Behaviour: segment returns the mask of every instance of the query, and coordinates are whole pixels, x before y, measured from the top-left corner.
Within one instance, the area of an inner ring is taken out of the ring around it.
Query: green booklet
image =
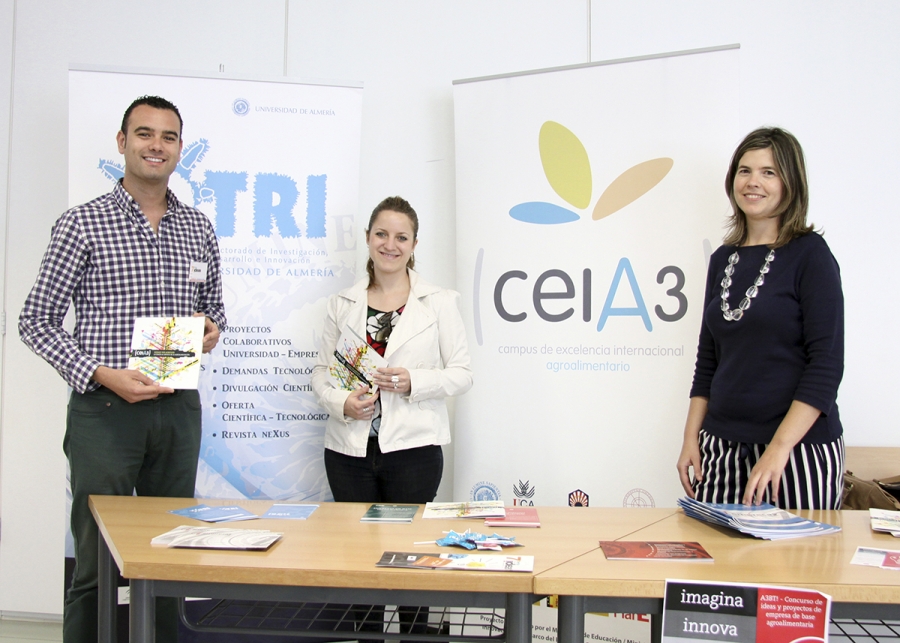
[[[361,522],[407,523],[411,523],[415,514],[419,510],[419,505],[378,504],[372,504],[361,518]]]

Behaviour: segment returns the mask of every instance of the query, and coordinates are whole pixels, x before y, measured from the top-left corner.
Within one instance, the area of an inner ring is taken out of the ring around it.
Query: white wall
[[[0,612],[60,613],[62,599],[64,432],[65,387],[59,377],[20,344],[14,325],[46,245],[51,224],[66,207],[67,106],[66,69],[72,63],[202,71],[261,75],[358,80],[365,84],[359,212],[366,213],[386,194],[404,194],[421,214],[421,242],[416,255],[427,278],[454,286],[454,166],[451,80],[456,79],[738,42],[741,46],[741,78],[722,78],[723,83],[741,83],[742,119],[748,131],[760,123],[776,123],[795,131],[807,150],[813,195],[812,220],[827,228],[827,238],[842,266],[847,304],[847,369],[840,399],[849,444],[900,444],[880,401],[890,398],[897,343],[888,332],[893,309],[891,240],[896,237],[896,208],[887,192],[898,171],[896,118],[900,85],[896,71],[900,6],[888,0],[851,4],[820,0],[762,0],[751,5],[713,0],[651,1],[635,0],[431,0],[288,0],[133,0],[0,0],[0,158],[10,159],[8,187],[0,171],[0,211],[8,203],[5,297],[8,331],[4,339],[0,437]],[[14,122],[8,141],[3,138],[4,113],[11,108]],[[673,418],[672,430],[680,432],[683,418]],[[185,114],[187,127],[201,115]]]
[[[49,11],[43,3],[15,2],[15,28],[12,44],[13,61],[11,101],[12,123],[8,145],[9,171],[4,308],[7,318],[7,332],[4,337],[2,408],[0,419],[0,492],[2,503],[0,542],[0,610],[7,612],[59,613],[62,599],[63,545],[65,498],[65,462],[61,448],[65,410],[65,385],[51,368],[35,358],[18,339],[16,319],[36,274],[52,223],[66,205],[67,132],[66,49],[67,6],[63,2]]]
[[[741,43],[741,77],[721,79],[723,83],[741,83],[741,121],[746,132],[766,123],[783,126],[797,135],[806,153],[811,195],[810,220],[825,231],[825,237],[841,267],[845,299],[846,369],[838,400],[848,445],[900,445],[900,435],[885,404],[897,394],[896,364],[900,361],[900,345],[896,338],[894,316],[900,309],[890,287],[896,241],[900,235],[900,209],[891,193],[900,173],[900,76],[896,64],[900,57],[900,4],[888,1],[849,3],[838,0],[758,1],[751,5],[713,0],[628,0],[613,2],[595,2],[592,17],[592,57],[597,60],[731,43]]]

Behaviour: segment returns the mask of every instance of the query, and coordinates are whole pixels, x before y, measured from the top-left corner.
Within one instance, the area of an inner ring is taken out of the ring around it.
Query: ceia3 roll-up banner
[[[729,206],[723,184],[730,155],[739,141],[738,46],[732,46],[456,82],[454,89],[457,177],[457,279],[470,335],[475,387],[457,402],[454,498],[501,498],[509,504],[673,506],[682,492],[676,471],[696,351],[708,256],[720,243]]]

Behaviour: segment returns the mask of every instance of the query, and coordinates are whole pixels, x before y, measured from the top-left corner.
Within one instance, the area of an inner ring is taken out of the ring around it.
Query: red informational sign
[[[831,597],[816,591],[796,588],[721,582],[713,583],[676,580],[667,580],[663,611],[662,643],[695,643],[699,640],[727,642],[758,643],[825,643],[829,622]]]
[[[828,625],[828,598],[817,592],[808,590],[785,588],[770,588],[760,587],[758,597],[757,626],[756,639],[757,643],[790,643],[800,641],[824,641]]]

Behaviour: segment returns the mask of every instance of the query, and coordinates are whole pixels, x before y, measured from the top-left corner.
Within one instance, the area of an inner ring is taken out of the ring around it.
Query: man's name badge
[[[206,281],[208,269],[208,264],[205,262],[195,261],[191,261],[190,267],[189,282],[197,283],[198,282],[202,283]]]

